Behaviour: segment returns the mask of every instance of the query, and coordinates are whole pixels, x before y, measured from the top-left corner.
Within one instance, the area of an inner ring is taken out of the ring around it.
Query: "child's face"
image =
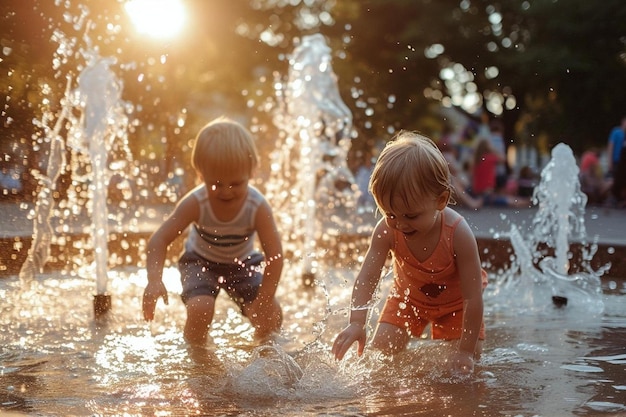
[[[207,188],[210,200],[214,202],[227,203],[234,203],[239,202],[246,197],[250,175],[244,171],[234,171],[230,172],[221,172],[219,173],[213,172],[205,174],[203,179]]]
[[[447,192],[436,198],[430,197],[418,201],[406,202],[400,197],[397,196],[391,201],[393,209],[389,208],[383,211],[387,225],[392,228],[402,232],[407,240],[418,239],[423,237],[431,231],[437,222],[439,211],[443,210],[447,204],[448,197]]]

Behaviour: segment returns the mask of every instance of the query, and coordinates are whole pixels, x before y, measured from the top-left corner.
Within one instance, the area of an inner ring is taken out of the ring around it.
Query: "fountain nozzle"
[[[315,274],[312,272],[304,272],[302,276],[303,284],[307,287],[313,287],[315,282]]]
[[[95,294],[94,297],[94,315],[95,319],[99,319],[106,315],[111,308],[111,294]]]
[[[552,300],[554,305],[559,308],[564,307],[566,306],[568,302],[568,298],[563,296],[552,296]]]

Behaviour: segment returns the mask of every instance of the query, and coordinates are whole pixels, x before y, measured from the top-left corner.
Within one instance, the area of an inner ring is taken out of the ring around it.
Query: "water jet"
[[[74,218],[74,211],[80,206],[89,213],[90,222],[83,230],[90,237],[94,260],[90,267],[81,269],[80,273],[95,277],[96,293],[94,300],[94,312],[97,319],[111,308],[111,296],[107,293],[108,271],[108,244],[109,234],[107,197],[108,187],[112,174],[111,166],[126,167],[132,158],[127,142],[127,130],[128,122],[125,103],[121,100],[122,84],[110,68],[116,58],[102,58],[91,44],[89,37],[85,33],[84,38],[86,47],[80,51],[86,62],[75,82],[68,74],[66,91],[61,103],[61,111],[57,114],[46,112],[38,123],[45,135],[45,142],[49,143],[49,153],[46,173],[35,173],[39,189],[34,209],[33,240],[26,259],[20,270],[20,278],[24,284],[32,281],[36,274],[42,273],[49,258],[51,241],[58,237],[59,231],[53,229],[51,222],[54,217],[67,227],[70,220],[63,218],[70,212]],[[62,210],[55,206],[53,195],[56,190],[59,174],[70,167],[72,183],[82,188],[88,188],[86,193],[69,192],[66,204],[71,210]],[[55,53],[71,53],[72,49],[65,45]],[[122,157],[116,160],[112,157],[114,145]],[[71,154],[71,162],[66,161],[66,146]],[[66,143],[60,135],[62,130],[67,130]],[[71,41],[63,37],[58,37],[60,43]],[[56,119],[54,127],[49,127],[49,122]]]
[[[289,73],[286,81],[276,83],[276,98],[278,103],[273,115],[274,123],[281,133],[272,157],[272,168],[266,193],[275,206],[274,210],[284,238],[286,251],[300,259],[302,282],[308,286],[314,284],[318,261],[316,253],[317,242],[326,237],[325,232],[329,218],[324,215],[324,208],[316,197],[325,195],[325,207],[348,207],[356,207],[356,185],[347,166],[347,153],[350,148],[352,131],[352,114],[341,98],[337,84],[337,77],[332,68],[330,50],[322,34],[313,34],[302,38],[301,43],[296,46],[289,60]],[[346,174],[350,186],[342,193],[343,201],[335,200],[334,182],[324,182],[324,178],[341,175]],[[335,229],[349,228],[353,218],[336,216]]]

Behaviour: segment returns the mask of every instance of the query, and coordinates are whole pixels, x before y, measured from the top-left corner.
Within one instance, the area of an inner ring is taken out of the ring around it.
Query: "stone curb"
[[[486,269],[493,271],[508,268],[513,250],[506,234],[514,222],[522,231],[531,221],[535,210],[527,209],[518,210],[486,208],[476,211],[459,208],[457,210],[465,217],[476,236],[482,261]],[[611,267],[604,277],[626,279],[626,210],[592,208],[586,213],[589,241],[597,240],[598,249],[591,263],[593,270],[610,262]],[[172,209],[171,205],[154,205],[131,213],[131,219],[124,229],[112,222],[110,226],[109,252],[111,265],[144,265],[145,245],[151,233]],[[32,240],[32,220],[28,219],[29,206],[15,204],[3,203],[0,207],[6,217],[0,224],[0,277],[18,274],[25,259]],[[70,267],[75,256],[86,256],[80,242],[85,240],[88,236],[83,227],[75,226],[63,235],[54,237],[51,247],[52,260],[45,267],[52,270]],[[355,235],[343,234],[342,241],[359,242],[351,249],[365,251],[368,235]],[[170,249],[169,260],[174,261],[180,252],[182,239]],[[580,244],[573,241],[571,248],[575,258],[580,252]],[[76,225],[86,223],[84,219],[75,221]],[[120,207],[111,210],[114,214],[119,213]]]

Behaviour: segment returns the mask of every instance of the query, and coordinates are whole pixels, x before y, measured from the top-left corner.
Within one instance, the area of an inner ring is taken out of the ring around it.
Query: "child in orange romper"
[[[447,363],[454,372],[472,373],[475,358],[481,353],[485,333],[483,321],[483,290],[487,283],[487,274],[481,267],[476,240],[467,223],[457,212],[448,207],[452,188],[448,164],[436,145],[428,138],[409,132],[401,132],[380,154],[370,180],[370,189],[384,218],[379,221],[372,234],[370,246],[354,285],[350,323],[336,338],[332,350],[337,359],[341,360],[354,341],[358,342],[358,355],[362,354],[365,346],[367,311],[380,280],[382,271],[390,251],[394,258],[394,284],[380,316],[372,342],[373,347],[391,355],[405,349],[411,337],[419,337],[427,325],[431,324],[432,338],[457,341],[457,347]]]

